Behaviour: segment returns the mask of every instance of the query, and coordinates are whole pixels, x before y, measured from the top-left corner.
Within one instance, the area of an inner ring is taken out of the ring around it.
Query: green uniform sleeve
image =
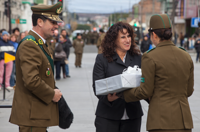
[[[155,64],[153,60],[148,57],[147,58],[147,54],[144,54],[142,58],[142,66],[141,64],[142,74],[141,82],[140,86],[126,91],[124,91],[124,98],[126,102],[129,102],[138,101],[138,100],[150,98],[153,94],[154,86],[155,70]]]
[[[19,52],[20,66],[22,70],[22,77],[24,84],[25,87],[29,90],[35,95],[47,104],[49,104],[52,100],[54,96],[55,92],[54,93],[54,88],[52,88],[48,85],[46,84],[44,80],[42,80],[40,74],[39,75],[39,70],[42,65],[42,62],[44,58],[42,58],[41,52],[38,52],[41,50],[39,46],[38,46],[34,43],[30,41],[31,42],[27,42],[22,46],[21,47],[18,52]]]

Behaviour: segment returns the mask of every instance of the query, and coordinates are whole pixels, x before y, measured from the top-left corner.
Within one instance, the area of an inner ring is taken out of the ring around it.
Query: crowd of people
[[[55,67],[56,70],[55,75],[56,80],[62,79],[61,78],[61,70],[62,68],[62,72],[63,78],[70,78],[68,62],[69,63],[70,48],[73,46],[75,50],[76,59],[75,64],[75,66],[81,68],[82,55],[83,53],[84,41],[82,38],[82,34],[77,34],[77,36],[73,42],[73,45],[69,38],[69,35],[65,29],[62,29],[60,33],[59,32],[57,28],[54,32],[54,36],[46,40],[49,47],[48,47],[50,52],[51,52]],[[5,52],[14,56],[15,56],[18,46],[18,45],[23,38],[28,35],[28,31],[22,32],[21,33],[19,28],[15,28],[12,30],[12,34],[9,34],[5,29],[1,29],[0,32],[0,89],[1,89],[3,81],[4,69],[4,54]],[[10,61],[12,62],[7,63],[5,69],[6,73],[5,80],[5,86],[6,88],[12,90],[15,85],[15,76],[16,72],[15,67],[15,61]]]

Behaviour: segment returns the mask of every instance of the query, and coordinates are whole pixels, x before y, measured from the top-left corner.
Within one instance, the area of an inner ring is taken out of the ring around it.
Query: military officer
[[[150,132],[190,132],[193,127],[193,123],[190,109],[188,99],[188,97],[192,95],[193,91],[194,77],[193,71],[194,69],[192,60],[190,56],[184,49],[176,47],[172,41],[171,42],[172,32],[171,30],[172,26],[169,17],[165,14],[161,14],[159,15],[153,15],[150,20],[150,27],[149,32],[151,40],[155,46],[157,47],[153,49],[146,52],[142,57],[142,72],[141,83],[139,87],[124,91],[122,95],[126,102],[136,101],[147,98],[150,98],[149,108],[147,122],[147,130]]]
[[[9,120],[11,123],[19,125],[19,132],[46,132],[46,128],[50,126],[55,126],[59,124],[59,119],[58,106],[57,102],[60,100],[62,93],[57,89],[55,89],[55,84],[53,72],[54,72],[53,58],[48,48],[46,43],[46,39],[52,37],[55,29],[58,28],[57,22],[61,22],[59,15],[62,10],[62,3],[58,3],[52,6],[48,5],[40,5],[32,6],[31,9],[33,12],[32,16],[33,28],[24,39],[20,43],[16,55],[16,89],[14,95],[11,115]]]
[[[82,55],[83,53],[84,42],[80,33],[77,33],[77,38],[74,40],[73,45],[73,46],[75,50],[74,52],[76,56],[75,65],[76,67],[80,67],[81,68]]]
[[[98,54],[101,54],[102,53],[102,49],[101,44],[105,36],[104,30],[102,29],[100,29],[99,32],[100,37],[99,37],[97,42]]]

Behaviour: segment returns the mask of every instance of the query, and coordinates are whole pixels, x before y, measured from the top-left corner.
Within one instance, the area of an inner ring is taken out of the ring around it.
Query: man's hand
[[[116,94],[115,92],[112,96],[112,94],[108,94],[107,97],[109,102],[111,102],[119,98]]]
[[[59,91],[61,90],[55,89],[54,88],[55,93],[53,99],[51,99],[55,102],[58,102],[60,99],[62,95],[63,94]]]

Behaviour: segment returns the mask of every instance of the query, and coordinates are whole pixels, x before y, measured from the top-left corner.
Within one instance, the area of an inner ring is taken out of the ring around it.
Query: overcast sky
[[[126,10],[131,8],[131,4],[132,5],[139,2],[141,0],[66,0],[64,1],[68,2],[68,8],[70,12],[88,13],[111,13],[115,11],[118,12],[122,10]]]

